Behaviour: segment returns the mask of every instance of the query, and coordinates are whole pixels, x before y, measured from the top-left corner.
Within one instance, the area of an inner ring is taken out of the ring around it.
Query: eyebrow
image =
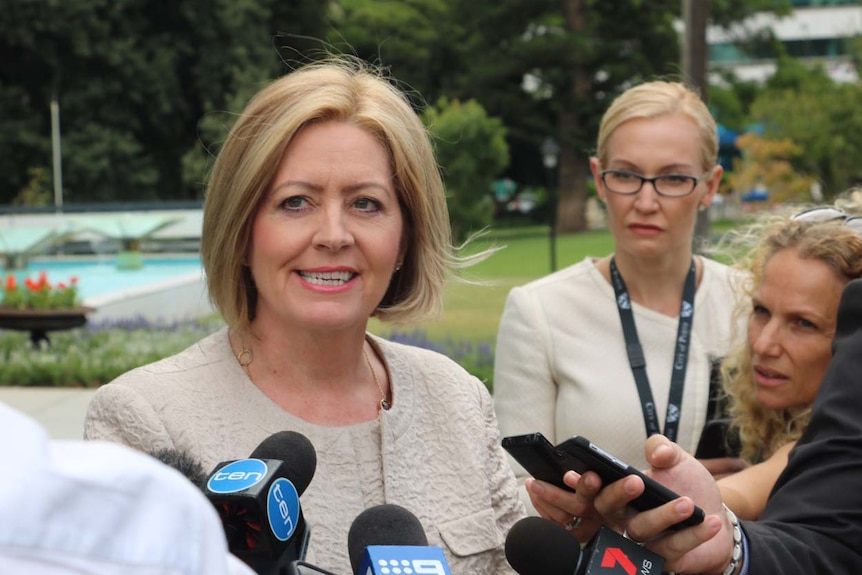
[[[323,190],[323,186],[300,180],[289,180],[272,187],[272,194],[283,188],[289,188],[296,187],[308,190],[319,192]],[[366,181],[348,185],[342,189],[343,192],[351,193],[370,188],[378,189],[384,192],[395,192],[394,188],[386,187],[384,184],[372,181]]]
[[[661,166],[657,172],[658,175],[669,174],[677,174],[688,175],[684,172],[691,170],[697,171],[697,168],[687,164],[670,164],[665,166]],[[633,172],[642,173],[640,167],[630,161],[622,160],[617,160],[609,162],[610,166],[606,169],[631,171]],[[616,161],[623,166],[621,167],[611,167]]]

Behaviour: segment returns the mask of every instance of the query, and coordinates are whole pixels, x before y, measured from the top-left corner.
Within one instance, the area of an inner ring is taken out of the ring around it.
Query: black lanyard
[[[650,384],[646,370],[646,363],[635,325],[630,298],[623,280],[612,257],[610,264],[611,277],[626,344],[627,354],[641,401],[647,436],[661,433]],[[693,259],[685,283],[679,317],[678,327],[667,409],[664,434],[672,441],[676,441],[687,365],[694,311],[696,269]]]

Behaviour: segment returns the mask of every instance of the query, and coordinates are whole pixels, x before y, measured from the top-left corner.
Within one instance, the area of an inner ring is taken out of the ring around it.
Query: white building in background
[[[709,48],[710,70],[732,69],[739,80],[762,82],[774,73],[776,64],[771,54],[747,54],[734,43],[755,37],[769,28],[782,43],[789,56],[822,64],[834,80],[846,82],[859,80],[851,59],[850,44],[853,38],[862,35],[862,2],[858,0],[793,0],[793,11],[789,16],[777,17],[770,13],[760,13],[729,29],[710,27],[707,31],[707,41]]]

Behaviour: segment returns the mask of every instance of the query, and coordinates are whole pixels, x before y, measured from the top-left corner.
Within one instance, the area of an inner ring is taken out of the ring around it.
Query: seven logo
[[[248,489],[263,480],[267,472],[267,465],[260,459],[245,459],[233,462],[223,467],[211,476],[207,484],[207,489],[213,493],[223,494],[234,493]]]
[[[629,575],[635,575],[637,568],[621,549],[616,547],[608,547],[605,551],[601,564],[601,568],[612,568],[618,565]]]

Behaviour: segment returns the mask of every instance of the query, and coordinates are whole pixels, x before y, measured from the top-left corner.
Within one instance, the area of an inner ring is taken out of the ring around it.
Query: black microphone
[[[378,575],[398,573],[425,573],[441,575],[452,575],[441,547],[428,546],[427,538],[421,523],[415,515],[405,508],[392,504],[385,504],[366,509],[355,518],[348,532],[348,549],[352,570],[355,575]]]
[[[291,431],[282,431],[269,436],[253,451],[249,458],[218,463],[204,484],[204,493],[216,508],[222,520],[230,552],[242,560],[260,575],[280,575],[286,572],[290,562],[304,559],[310,534],[299,504],[299,498],[310,482],[316,467],[316,453],[312,444],[304,435]]]
[[[173,448],[163,448],[149,454],[162,463],[178,471],[182,474],[197,487],[203,490],[208,477],[207,473],[199,462],[187,453]]]
[[[662,571],[664,559],[651,551],[605,527],[601,527],[586,546],[582,550],[579,541],[557,524],[540,517],[528,517],[518,521],[510,530],[505,540],[505,552],[508,563],[521,575],[659,575]]]

